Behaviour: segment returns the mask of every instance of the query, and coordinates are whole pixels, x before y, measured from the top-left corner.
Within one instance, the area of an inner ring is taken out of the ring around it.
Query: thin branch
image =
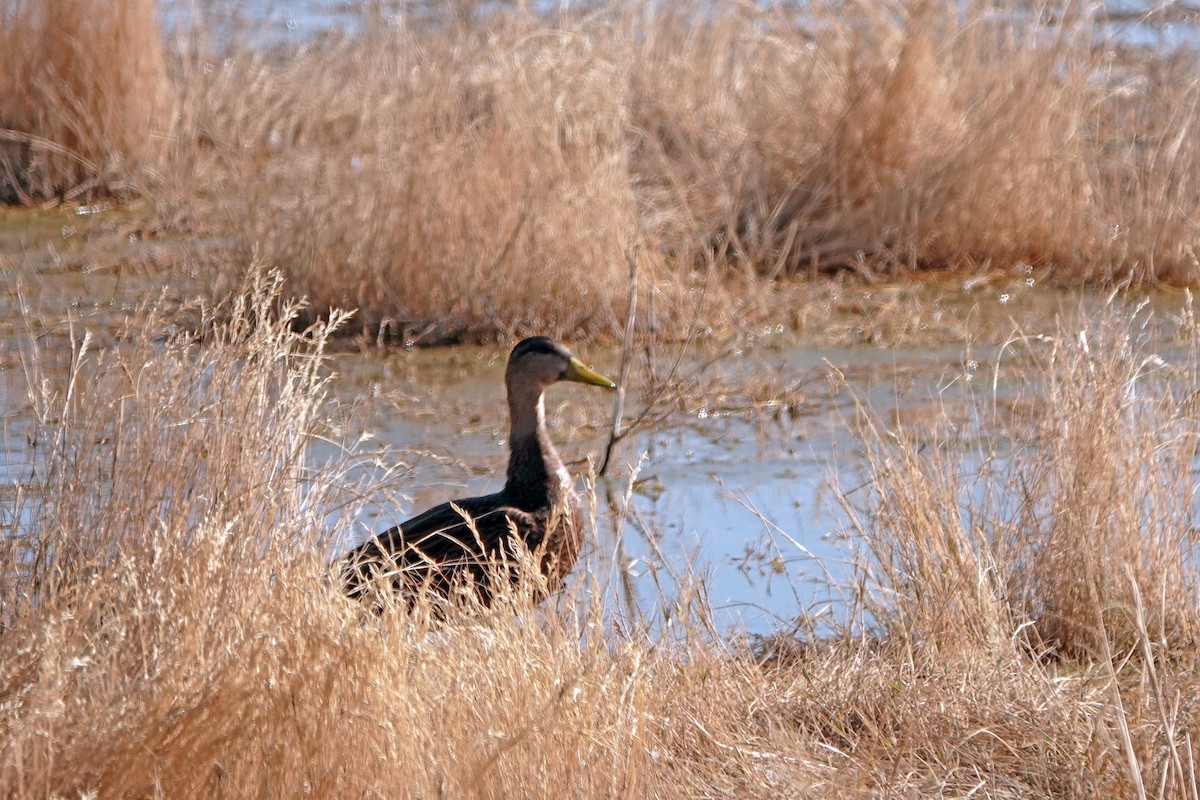
[[[622,436],[621,428],[626,382],[628,375],[632,343],[632,336],[636,318],[638,265],[638,253],[636,249],[627,255],[629,266],[629,289],[627,317],[624,332],[618,379],[618,385],[609,437],[602,462],[598,472],[598,476],[605,476],[610,463],[615,444]]]

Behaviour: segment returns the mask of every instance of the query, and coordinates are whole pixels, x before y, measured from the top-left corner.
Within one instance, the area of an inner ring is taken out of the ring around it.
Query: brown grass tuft
[[[1104,661],[1106,652],[1134,654],[1146,633],[1169,653],[1192,653],[1200,630],[1196,590],[1193,460],[1197,449],[1195,407],[1186,397],[1195,365],[1196,341],[1171,363],[1141,344],[1127,312],[1108,309],[1101,320],[1076,327],[1061,323],[1056,337],[1009,343],[1014,351],[1034,348],[1039,368],[1012,412],[992,405],[990,421],[946,422],[931,431],[888,430],[870,421],[866,430],[877,500],[858,532],[870,545],[882,577],[878,608],[867,605],[897,640],[911,641],[928,654],[1006,644],[1018,628],[1038,653]]]
[[[386,37],[340,43],[333,52],[316,51],[288,64],[289,73],[264,80],[263,104],[282,111],[265,122],[260,141],[283,135],[278,151],[292,163],[280,173],[274,152],[262,164],[275,175],[269,187],[252,179],[244,202],[249,216],[238,235],[272,261],[286,266],[290,279],[323,308],[329,304],[358,308],[367,328],[388,327],[395,334],[432,328],[432,338],[461,338],[529,329],[542,320],[552,333],[616,329],[615,299],[624,295],[625,254],[636,239],[635,197],[629,186],[624,141],[626,118],[617,87],[626,80],[618,49],[599,45],[581,30],[548,31],[530,20],[454,38],[429,32],[432,42]],[[301,96],[292,93],[331,60],[340,76]],[[382,98],[363,110],[361,96],[339,97],[347,84]],[[311,115],[323,125],[297,127],[295,121]]]
[[[0,202],[31,201],[57,196],[76,197],[100,190],[135,189],[148,185],[142,168],[153,167],[169,128],[171,89],[155,0],[4,0],[0,5],[0,74],[6,77],[0,84]]]

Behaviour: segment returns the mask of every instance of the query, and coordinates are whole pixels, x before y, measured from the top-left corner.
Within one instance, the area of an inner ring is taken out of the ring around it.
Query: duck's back
[[[424,590],[444,598],[451,596],[456,586],[472,582],[481,602],[488,606],[493,598],[492,579],[503,574],[514,584],[520,579],[519,563],[534,553],[545,582],[545,588],[535,587],[535,598],[540,601],[547,592],[557,591],[580,554],[582,535],[578,505],[571,496],[561,503],[527,510],[517,507],[504,492],[441,504],[364,542],[348,554],[343,562],[342,577],[346,592],[351,597],[364,597],[373,591],[399,591],[411,602]]]

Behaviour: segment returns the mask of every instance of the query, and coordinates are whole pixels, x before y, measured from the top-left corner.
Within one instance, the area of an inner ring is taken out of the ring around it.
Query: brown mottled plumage
[[[551,384],[563,380],[615,388],[614,382],[588,369],[563,346],[545,337],[530,337],[517,344],[510,356],[505,378],[511,419],[510,454],[505,487],[495,494],[444,503],[366,541],[344,557],[342,576],[348,596],[367,597],[374,590],[399,590],[410,599],[423,589],[441,597],[450,597],[455,586],[472,581],[478,596],[486,606],[492,599],[491,579],[505,563],[515,565],[528,552],[536,556],[549,593],[558,590],[579,555],[582,539],[579,510],[570,485],[570,479],[545,429],[543,391]]]

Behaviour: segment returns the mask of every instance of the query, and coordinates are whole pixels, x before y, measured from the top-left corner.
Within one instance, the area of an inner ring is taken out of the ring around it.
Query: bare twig
[[[635,250],[627,255],[629,266],[628,312],[624,331],[617,391],[609,437],[606,445],[604,457],[598,472],[598,476],[605,476],[609,465],[614,447],[623,435],[621,428],[626,382],[628,374],[632,342],[632,336],[636,318],[638,265],[638,252]]]

